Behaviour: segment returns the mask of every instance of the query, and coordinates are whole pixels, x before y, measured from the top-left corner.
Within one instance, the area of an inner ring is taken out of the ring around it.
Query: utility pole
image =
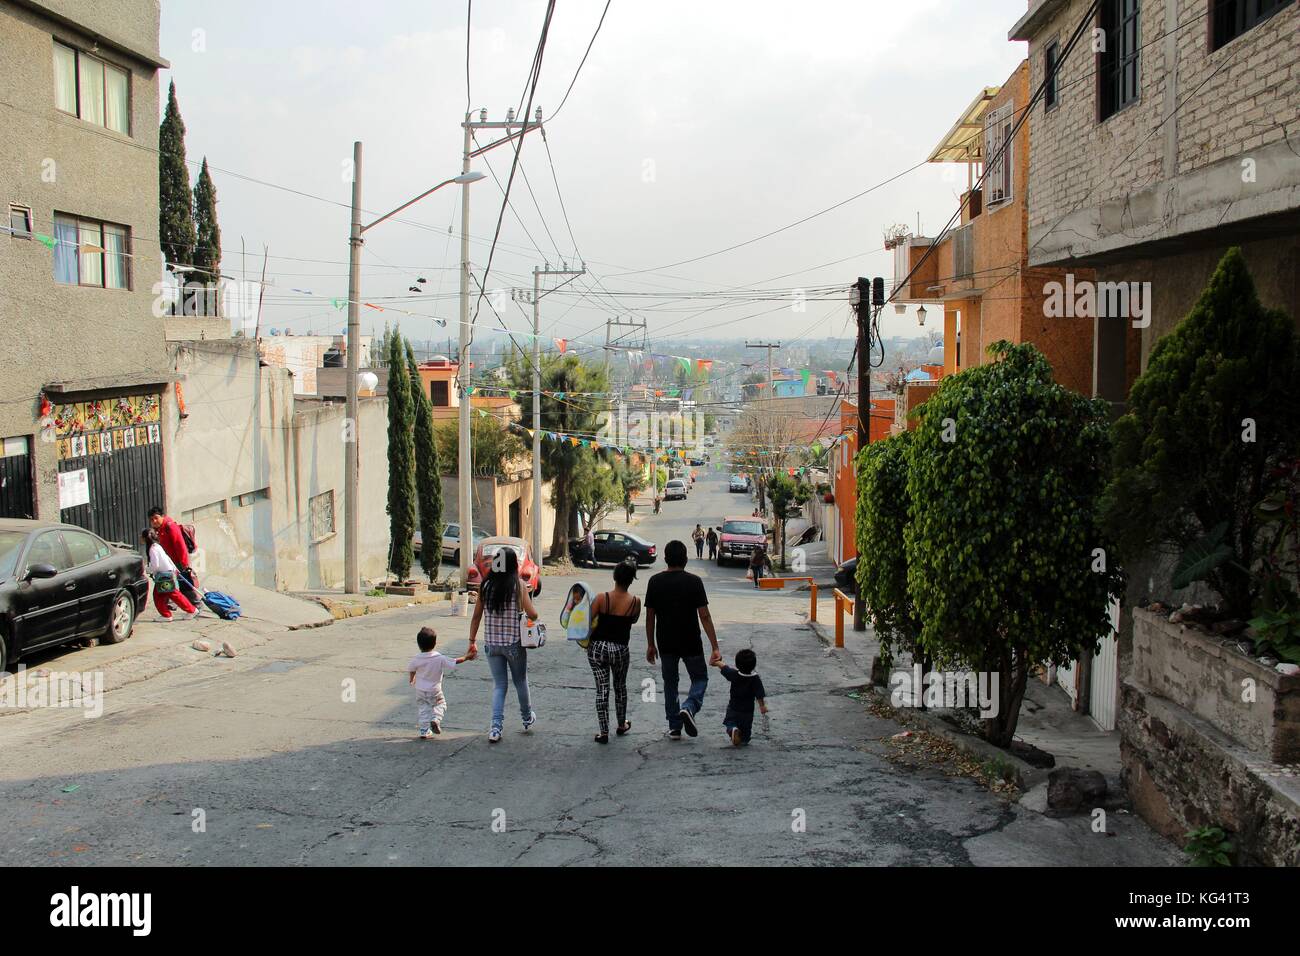
[[[611,318],[606,320],[604,352],[604,368],[608,376],[610,363],[610,352],[615,351],[644,351],[646,347],[647,325],[645,319],[634,319]],[[619,342],[636,332],[640,332],[639,344],[635,346],[619,346]],[[615,328],[627,328],[632,331],[622,333],[612,339],[611,334]]]
[[[470,390],[472,386],[470,347],[471,337],[469,299],[471,272],[469,253],[469,192],[467,184],[462,191],[460,303],[460,343],[458,373],[460,398],[458,440],[458,504],[460,528],[460,580],[462,588],[468,589],[469,569],[473,551],[472,478],[471,461],[472,453],[470,424],[472,411]],[[487,121],[487,109],[480,109],[478,121],[473,121],[473,113],[467,113],[463,122],[464,138],[462,177],[468,176],[472,159],[501,144],[513,141],[534,129],[541,129],[542,110],[538,106],[533,123],[525,116],[516,119],[513,107],[508,110],[504,121]],[[473,132],[479,129],[503,130],[503,136],[477,149],[473,149]],[[468,601],[461,612],[468,614]]]
[[[551,269],[548,262],[543,268],[534,267],[532,292],[533,318],[532,377],[533,385],[532,413],[533,423],[532,450],[532,474],[533,490],[532,513],[532,550],[534,559],[540,565],[543,559],[542,542],[542,477],[541,454],[542,431],[541,426],[541,374],[540,299],[554,289],[542,292],[540,287],[542,276],[567,276],[571,280],[586,273],[585,264],[578,270],[570,270],[565,263],[560,269]]]
[[[771,402],[774,395],[773,370],[773,350],[781,349],[781,343],[750,343],[746,340],[745,348],[767,349],[767,374],[766,387],[768,391],[765,403],[771,412],[772,407]],[[760,486],[760,509],[765,512],[766,508],[765,480]],[[772,451],[770,447],[766,449],[768,453],[765,464],[764,471],[770,471],[772,466]],[[773,423],[768,423],[772,429],[773,439],[775,436],[775,428]]]
[[[884,283],[883,278],[877,277],[873,281],[860,276],[850,291],[850,301],[857,314],[857,402],[858,420],[856,448],[859,455],[865,450],[870,440],[869,418],[870,414],[870,357],[874,344],[872,340],[873,322],[885,304]],[[853,620],[853,628],[856,632],[865,630],[865,602],[859,588],[855,594]]]
[[[345,434],[344,537],[345,549],[344,591],[349,594],[360,593],[360,582],[358,551],[359,479],[358,419],[359,415],[358,383],[360,367],[360,339],[359,298],[361,246],[363,242],[361,216],[362,143],[357,140],[354,144],[352,180],[347,339],[346,411],[348,430]]]

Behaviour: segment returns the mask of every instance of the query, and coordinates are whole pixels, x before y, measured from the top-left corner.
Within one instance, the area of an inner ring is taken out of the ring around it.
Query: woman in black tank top
[[[589,662],[596,680],[596,709],[600,733],[593,739],[600,744],[608,744],[608,715],[610,687],[613,683],[618,724],[615,732],[621,736],[630,731],[630,723],[626,718],[630,628],[640,618],[641,602],[627,590],[636,577],[636,564],[627,562],[617,565],[613,572],[615,589],[597,596],[592,605],[592,615],[597,620],[587,650]]]

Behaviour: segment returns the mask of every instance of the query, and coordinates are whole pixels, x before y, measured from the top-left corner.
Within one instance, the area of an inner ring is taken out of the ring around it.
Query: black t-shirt
[[[703,648],[697,610],[709,604],[702,580],[697,576],[684,570],[665,570],[654,575],[649,579],[644,606],[656,614],[655,640],[659,652],[683,657],[702,656]]]
[[[756,700],[766,700],[766,694],[760,677],[756,674],[745,675],[733,667],[724,665],[720,670],[723,677],[730,682],[730,694],[728,710],[738,715],[748,715],[752,717]]]

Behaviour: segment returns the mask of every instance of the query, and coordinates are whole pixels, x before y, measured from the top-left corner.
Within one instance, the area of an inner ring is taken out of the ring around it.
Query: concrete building
[[[152,315],[153,285],[163,269],[158,244],[158,70],[168,65],[158,54],[160,4],[155,0],[0,0],[0,62],[4,62],[4,135],[0,139],[0,197],[7,206],[0,251],[0,327],[4,328],[5,372],[0,399],[0,436],[3,440],[0,514],[75,522],[114,540],[134,540],[150,506],[163,502],[166,491],[162,423],[172,411],[168,384],[172,379],[161,321]]]
[[[1009,38],[1028,42],[1031,89],[1056,71],[1029,117],[1029,264],[1065,270],[1074,288],[1093,295],[1089,391],[1122,413],[1135,378],[1145,369],[1153,347],[1189,313],[1227,249],[1240,246],[1263,304],[1300,318],[1300,152],[1288,134],[1300,118],[1300,4],[1284,0],[1103,0],[1090,23],[1088,0],[1032,0]],[[1124,781],[1138,812],[1168,837],[1205,824],[1221,825],[1234,833],[1245,860],[1293,865],[1300,824],[1300,792],[1263,766],[1295,757],[1270,742],[1300,735],[1300,682],[1271,673],[1218,639],[1198,641],[1189,629],[1139,609],[1152,596],[1170,596],[1169,563],[1146,559],[1129,565],[1129,591],[1117,623],[1118,700],[1093,674],[1080,689],[1094,715],[1108,708],[1119,729]],[[1247,678],[1260,684],[1260,702],[1273,695],[1278,706],[1244,705],[1239,689]],[[1090,31],[1068,56],[1063,51],[1078,25]]]
[[[299,335],[286,333],[272,335],[264,334],[258,339],[262,360],[268,365],[287,369],[292,373],[294,394],[307,396],[325,394],[316,380],[321,370],[337,371],[333,377],[342,382],[346,392],[346,336]],[[370,350],[371,336],[361,336],[360,369],[369,369],[371,362]]]
[[[288,369],[261,365],[251,338],[178,342],[170,346],[171,363],[180,378],[182,405],[164,424],[170,512],[183,522],[195,524],[199,550],[195,557],[199,571],[271,589],[294,590],[336,587],[342,585],[344,554],[341,534],[344,482],[345,405],[295,395],[295,380]],[[385,510],[387,490],[387,400],[382,398],[362,399],[357,426],[360,454],[360,569],[363,580],[382,580],[387,563],[389,525]]]

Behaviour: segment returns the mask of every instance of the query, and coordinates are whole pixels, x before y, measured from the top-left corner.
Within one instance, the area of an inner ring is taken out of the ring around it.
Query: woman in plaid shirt
[[[524,733],[529,732],[538,719],[536,713],[532,710],[527,679],[527,652],[520,642],[520,610],[531,620],[537,620],[538,613],[518,572],[518,557],[511,547],[503,547],[493,556],[491,571],[482,585],[472,620],[467,656],[471,659],[477,655],[477,637],[481,624],[484,630],[487,658],[494,682],[492,719],[489,742],[498,743],[502,733],[508,674],[518,696]]]

